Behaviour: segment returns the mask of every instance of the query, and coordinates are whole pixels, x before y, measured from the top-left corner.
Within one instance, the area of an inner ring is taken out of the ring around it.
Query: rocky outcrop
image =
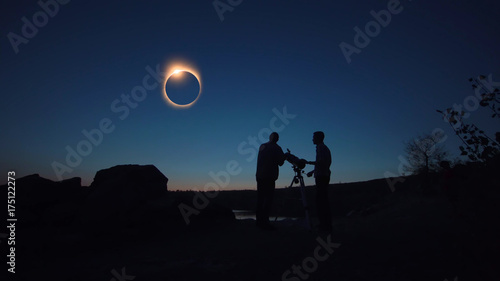
[[[148,206],[147,202],[166,196],[168,179],[153,165],[120,165],[105,169],[97,172],[91,185],[92,191],[87,198],[80,211],[80,218],[82,223],[94,225],[103,223],[108,226],[125,226],[131,224],[135,224],[144,219],[145,210]]]
[[[16,179],[16,216],[22,219],[21,226],[25,227],[38,226],[57,226],[70,224],[73,220],[79,206],[89,192],[89,187],[81,187],[81,178],[77,177],[57,182],[41,177],[37,174],[35,174]]]

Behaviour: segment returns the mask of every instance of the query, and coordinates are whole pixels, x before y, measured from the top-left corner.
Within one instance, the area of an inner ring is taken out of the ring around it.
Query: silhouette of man
[[[256,221],[256,225],[260,228],[268,230],[273,229],[272,225],[269,222],[269,216],[274,195],[275,186],[275,182],[278,178],[279,172],[279,166],[282,166],[286,157],[281,148],[277,143],[279,139],[278,133],[274,132],[269,136],[269,142],[265,143],[260,146],[258,155],[256,176],[257,184],[257,198]]]
[[[316,161],[307,163],[315,165],[314,170],[306,174],[309,178],[314,174],[316,186],[316,201],[319,223],[319,230],[330,231],[332,230],[331,214],[328,197],[328,187],[331,173],[330,169],[331,161],[331,153],[328,147],[324,143],[324,132],[318,131],[313,133],[313,142],[316,146]]]

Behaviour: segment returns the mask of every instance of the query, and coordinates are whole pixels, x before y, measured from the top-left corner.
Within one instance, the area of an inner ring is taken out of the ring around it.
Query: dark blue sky
[[[449,137],[443,144],[454,154],[459,144],[451,129],[435,111],[463,103],[467,97],[474,94],[467,79],[474,76],[491,74],[493,81],[500,81],[500,56],[498,52],[500,24],[500,5],[495,1],[401,1],[399,5],[393,1],[243,1],[220,18],[211,1],[73,1],[63,5],[44,24],[38,1],[16,1],[3,6],[1,13],[1,74],[2,95],[0,126],[2,130],[1,171],[15,170],[18,177],[35,173],[51,179],[58,179],[53,165],[68,167],[59,171],[62,178],[81,176],[84,184],[90,184],[97,170],[120,164],[155,164],[169,179],[171,189],[200,188],[214,180],[209,173],[219,175],[224,188],[253,188],[256,162],[251,139],[267,135],[267,128],[279,130],[281,146],[302,158],[314,160],[315,148],[311,141],[313,131],[322,130],[333,155],[332,182],[346,182],[382,178],[387,171],[398,175],[399,155],[403,155],[404,141],[441,127]],[[167,70],[173,61],[183,61],[197,69],[202,83],[202,94],[194,105],[186,109],[177,109],[168,105],[163,97],[163,81],[157,82],[145,68]],[[388,4],[398,11],[359,53],[351,54],[349,64],[339,46],[343,42],[355,46],[355,26],[365,31],[365,26],[374,19],[370,11],[388,10]],[[470,112],[470,119],[489,132],[499,129],[499,124],[483,107]],[[13,33],[23,37],[23,16],[33,23],[33,15],[40,15],[38,32],[15,47],[11,43]],[[277,187],[289,185],[294,172],[287,162],[281,169]],[[76,151],[82,141],[92,145],[79,147],[85,155],[67,160],[68,148]],[[93,134],[94,145],[81,131],[94,132],[98,130],[107,132]],[[130,96],[133,91],[138,99],[125,102],[121,95]],[[140,92],[146,76],[151,89]],[[291,118],[283,118],[284,107]],[[313,184],[313,179],[306,179],[306,184]]]

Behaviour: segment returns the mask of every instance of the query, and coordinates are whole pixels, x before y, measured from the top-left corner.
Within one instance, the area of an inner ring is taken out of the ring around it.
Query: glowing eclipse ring
[[[193,105],[199,98],[201,94],[202,88],[201,80],[200,79],[196,72],[191,70],[185,69],[176,69],[173,71],[166,77],[165,82],[163,86],[164,96],[168,103],[173,106],[179,108],[187,108]],[[174,102],[169,98],[167,93],[166,90],[166,85],[168,81],[171,76],[182,72],[185,72],[191,74],[197,79],[199,86],[199,91],[197,97],[191,102],[187,104],[178,104]]]

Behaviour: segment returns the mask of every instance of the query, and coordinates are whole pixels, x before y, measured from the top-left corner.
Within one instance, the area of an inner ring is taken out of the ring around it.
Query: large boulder
[[[110,168],[101,170],[97,172],[91,185],[91,187],[98,186],[108,186],[112,185],[133,183],[134,184],[144,184],[148,192],[154,190],[166,191],[167,187],[168,178],[164,175],[153,165],[118,165]]]
[[[113,228],[119,226],[121,227],[136,223],[144,218],[144,210],[150,201],[166,196],[168,178],[163,175],[154,165],[120,165],[105,169],[97,172],[91,185],[92,191],[87,198],[80,212],[80,218],[82,223],[92,226],[93,225],[105,226]]]

